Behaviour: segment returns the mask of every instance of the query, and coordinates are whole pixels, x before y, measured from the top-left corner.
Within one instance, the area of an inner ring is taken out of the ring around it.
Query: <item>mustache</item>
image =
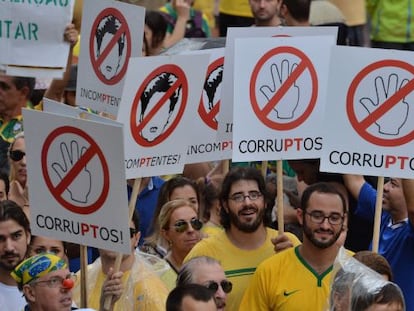
[[[251,211],[253,211],[257,212],[258,210],[259,209],[253,206],[243,206],[243,208],[239,211],[239,215],[240,214],[244,212]]]
[[[323,228],[314,231],[317,233],[325,233],[334,234],[334,231],[333,231],[329,229],[322,229]]]
[[[14,252],[7,251],[0,257],[2,258],[17,257],[19,257],[17,256],[19,255]]]

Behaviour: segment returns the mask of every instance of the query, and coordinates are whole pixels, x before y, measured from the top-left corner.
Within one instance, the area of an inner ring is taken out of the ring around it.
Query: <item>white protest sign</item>
[[[219,160],[223,158],[222,152],[227,149],[231,149],[231,142],[221,141],[217,141],[217,134],[218,124],[217,117],[219,113],[221,98],[224,57],[224,48],[192,51],[181,53],[191,55],[200,54],[204,54],[208,53],[210,55],[209,62],[198,109],[198,118],[194,121],[192,131],[198,135],[190,135],[190,144],[187,151],[186,163],[195,163]]]
[[[190,136],[199,134],[193,131],[194,123],[198,121],[197,111],[209,59],[209,54],[183,55],[131,58],[117,120],[124,124],[125,166],[126,174],[128,179],[132,178],[161,175],[182,173]]]
[[[31,225],[32,233],[89,246],[107,249],[123,253],[130,253],[129,224],[129,215],[123,153],[122,134],[122,127],[78,119],[32,110],[25,110],[23,112],[25,123],[25,134],[31,216]]]
[[[325,134],[323,152],[321,160],[321,171],[370,175],[375,176],[390,176],[404,178],[413,178],[414,170],[414,159],[413,155],[414,145],[414,65],[412,52],[404,51],[363,48],[336,47],[332,49],[330,73],[326,111],[324,119]]]
[[[322,146],[321,128],[325,103],[328,70],[330,53],[330,49],[336,42],[333,37],[325,36],[307,37],[249,38],[235,40],[234,104],[233,143],[233,162],[243,161],[274,160],[312,158],[320,157]]]
[[[63,115],[64,116],[68,116],[76,118],[81,118],[85,120],[93,121],[110,124],[119,126],[123,125],[114,120],[104,117],[88,111],[82,108],[70,106],[63,103],[52,100],[45,97],[43,99],[43,111],[46,112]]]
[[[234,64],[235,42],[236,38],[284,37],[295,36],[329,36],[335,38],[335,43],[337,36],[337,27],[229,27],[226,38],[225,57],[223,82],[222,89],[223,89],[220,110],[220,114],[218,115],[219,127],[218,129],[219,141],[232,141],[233,122],[234,84]],[[225,158],[230,159],[232,151],[228,150]]]
[[[79,60],[76,96],[76,102],[81,106],[88,107],[101,112],[107,112],[116,116],[121,99],[121,95],[130,57],[137,57],[142,55],[142,50],[144,27],[145,9],[142,7],[117,1],[103,0],[84,0],[82,19],[81,48]]]
[[[6,65],[7,74],[12,75],[18,73],[23,76],[28,69],[27,76],[35,76],[60,77],[66,65],[69,49],[68,43],[64,42],[64,29],[71,21],[73,9],[74,1],[68,0],[63,0],[59,1],[2,1],[0,5],[0,64]],[[40,71],[30,67],[44,67]]]

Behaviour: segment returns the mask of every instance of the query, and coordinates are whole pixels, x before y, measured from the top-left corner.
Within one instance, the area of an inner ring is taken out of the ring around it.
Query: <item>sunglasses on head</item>
[[[23,158],[26,154],[26,153],[20,150],[11,150],[9,153],[10,159],[16,162],[22,160]]]
[[[209,281],[209,282],[206,287],[214,292],[216,292],[218,289],[220,285],[221,287],[225,293],[230,293],[232,290],[232,284],[231,282],[226,280],[223,280],[219,283],[218,283],[214,281]]]
[[[173,226],[176,232],[177,232],[181,233],[187,231],[190,225],[194,230],[198,231],[202,228],[203,224],[199,219],[195,218],[194,218],[189,221],[190,222],[183,220],[178,220]]]

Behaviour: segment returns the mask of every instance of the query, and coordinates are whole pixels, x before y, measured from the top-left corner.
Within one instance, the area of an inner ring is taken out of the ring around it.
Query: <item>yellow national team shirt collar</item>
[[[322,282],[325,276],[327,276],[333,269],[333,265],[332,265],[326,270],[323,273],[319,274],[311,267],[301,255],[299,251],[299,247],[301,246],[297,246],[296,248],[295,246],[295,253],[298,259],[315,277],[317,281],[317,285],[318,287],[322,287]]]

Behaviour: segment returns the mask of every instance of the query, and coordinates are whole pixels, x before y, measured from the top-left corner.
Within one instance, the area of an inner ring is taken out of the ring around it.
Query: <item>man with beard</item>
[[[249,0],[250,7],[255,20],[255,26],[280,26],[282,22],[279,17],[279,13],[282,0]]]
[[[21,310],[25,307],[26,302],[21,293],[18,289],[17,284],[10,274],[25,258],[30,239],[30,224],[23,210],[13,201],[7,200],[0,202],[0,305],[3,310]]]
[[[239,311],[266,310],[324,310],[330,291],[330,282],[333,265],[341,243],[337,242],[342,233],[347,220],[346,203],[344,196],[332,185],[328,183],[316,183],[306,188],[301,198],[301,208],[297,210],[298,219],[303,228],[303,244],[271,257],[260,264],[254,274],[242,300]]]
[[[274,254],[274,246],[271,241],[278,236],[278,231],[266,227],[268,219],[265,220],[265,214],[269,200],[266,189],[265,182],[259,170],[249,167],[237,167],[230,171],[224,179],[220,195],[221,213],[221,224],[225,230],[200,241],[193,248],[187,256],[185,262],[194,257],[201,256],[208,256],[214,258],[220,262],[228,279],[233,285],[233,290],[227,295],[226,310],[238,310],[244,292],[258,264]],[[293,245],[301,244],[293,234],[285,233]]]

